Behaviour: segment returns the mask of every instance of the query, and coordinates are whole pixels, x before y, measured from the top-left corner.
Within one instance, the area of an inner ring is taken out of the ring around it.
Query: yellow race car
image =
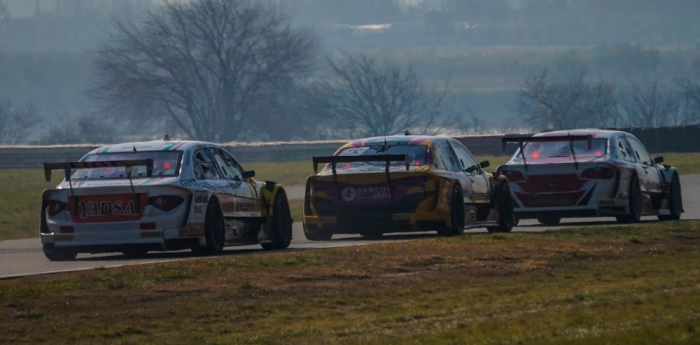
[[[331,239],[334,234],[359,234],[367,238],[380,238],[384,233],[422,231],[435,231],[444,236],[458,235],[470,228],[485,227],[491,232],[510,232],[514,224],[514,215],[508,180],[505,176],[488,173],[483,169],[489,166],[489,161],[478,163],[467,149],[459,141],[446,137],[405,135],[362,139],[353,141],[341,147],[332,157],[313,157],[314,175],[307,179],[303,214],[304,232],[307,239],[317,241]],[[326,164],[319,173],[319,164]]]

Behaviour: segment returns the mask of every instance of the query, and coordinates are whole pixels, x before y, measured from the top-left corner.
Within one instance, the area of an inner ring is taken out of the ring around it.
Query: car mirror
[[[654,161],[656,164],[660,164],[664,162],[664,160],[663,156],[658,156],[660,157],[656,157],[655,156]]]
[[[255,171],[251,170],[252,171],[244,171],[242,175],[244,179],[252,178],[255,177]]]
[[[481,168],[485,168],[490,167],[490,162],[488,161],[484,161],[479,164],[479,165]]]

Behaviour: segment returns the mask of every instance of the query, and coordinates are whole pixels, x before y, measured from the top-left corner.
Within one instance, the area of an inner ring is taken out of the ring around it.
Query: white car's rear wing
[[[568,141],[570,150],[574,161],[575,168],[578,169],[578,163],[576,159],[574,148],[574,141],[587,141],[589,151],[592,147],[593,135],[574,135],[566,134],[568,135],[544,136],[539,136],[541,137],[518,135],[519,136],[509,136],[502,138],[503,151],[505,152],[507,147],[507,143],[518,143],[525,170],[528,169],[526,158],[523,152],[524,143],[531,142],[557,142]]]
[[[72,197],[74,197],[73,185],[71,182],[72,171],[76,169],[92,169],[107,168],[124,167],[126,171],[126,175],[129,180],[131,189],[134,196],[135,203],[140,210],[140,200],[134,189],[131,175],[132,167],[145,166],[147,170],[147,177],[152,177],[153,173],[153,159],[149,159],[137,160],[107,161],[85,162],[44,163],[45,178],[47,182],[51,182],[51,175],[53,170],[64,170],[65,175],[65,179],[68,183]],[[77,198],[73,198],[74,202],[77,202]],[[77,211],[77,205],[73,208]]]
[[[51,181],[52,170],[64,170],[66,180],[70,181],[72,170],[79,169],[95,169],[102,168],[125,167],[127,176],[130,178],[131,174],[131,167],[145,166],[147,169],[147,176],[152,178],[153,168],[153,159],[145,159],[143,160],[133,160],[111,161],[79,162],[47,163],[45,161],[44,166],[45,178],[47,182]]]

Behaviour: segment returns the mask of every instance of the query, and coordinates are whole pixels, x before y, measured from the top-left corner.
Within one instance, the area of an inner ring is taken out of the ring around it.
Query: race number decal
[[[72,220],[77,223],[96,222],[111,222],[140,220],[146,205],[147,198],[147,194],[115,194],[113,195],[104,195],[82,196],[69,197],[68,203]]]

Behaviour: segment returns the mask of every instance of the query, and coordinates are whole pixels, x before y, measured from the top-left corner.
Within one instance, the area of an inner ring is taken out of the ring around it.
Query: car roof
[[[211,143],[199,141],[171,140],[152,140],[154,141],[121,143],[122,144],[109,145],[98,148],[90,152],[91,154],[100,153],[100,154],[107,153],[118,153],[133,152],[134,148],[138,151],[185,151],[191,148],[216,145]]]
[[[423,135],[394,135],[392,136],[383,136],[366,138],[354,140],[345,144],[341,148],[357,147],[386,144],[402,144],[412,146],[431,146],[434,142],[450,139],[446,137]]]
[[[540,133],[533,135],[536,137],[560,136],[573,135],[590,135],[594,138],[609,138],[625,133],[623,132],[614,130],[592,129],[576,129],[574,130],[566,130],[552,131]]]

